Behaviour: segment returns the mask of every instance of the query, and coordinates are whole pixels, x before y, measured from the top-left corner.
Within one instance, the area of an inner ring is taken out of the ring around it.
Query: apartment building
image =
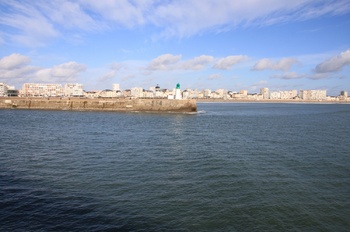
[[[143,88],[141,87],[135,87],[130,89],[131,91],[131,95],[132,97],[141,98],[143,97]]]
[[[35,97],[43,96],[44,97],[48,97],[53,96],[51,97],[58,96],[63,96],[64,92],[64,91],[61,84],[52,84],[34,83],[24,83],[22,87],[21,94],[22,96]]]
[[[298,97],[298,91],[296,90],[289,90],[285,91],[278,91],[270,92],[270,99],[280,99],[285,100],[294,99]]]
[[[270,99],[270,92],[268,88],[261,88],[260,90],[260,94],[261,94],[263,99]]]
[[[71,97],[77,97],[84,96],[84,94],[83,85],[78,83],[68,83],[64,85],[64,96]]]
[[[326,94],[326,90],[300,90],[300,95],[299,97],[304,100],[326,100],[327,98]]]
[[[0,96],[7,96],[8,86],[8,85],[4,83],[0,83]]]

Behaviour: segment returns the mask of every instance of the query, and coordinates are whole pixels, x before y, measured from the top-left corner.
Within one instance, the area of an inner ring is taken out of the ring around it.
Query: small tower
[[[175,99],[178,100],[182,99],[180,87],[180,86],[179,82],[176,86],[175,95]]]
[[[156,88],[155,86],[155,91],[160,91],[160,86],[157,84]]]
[[[113,83],[113,91],[120,91],[120,84],[115,83],[114,85]]]

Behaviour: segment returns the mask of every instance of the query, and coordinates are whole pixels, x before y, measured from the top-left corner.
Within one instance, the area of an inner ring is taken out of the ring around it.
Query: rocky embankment
[[[127,98],[119,99],[91,99],[69,98],[0,98],[0,108],[13,109],[27,109],[50,110],[64,110],[87,111],[112,111],[129,112],[133,111],[156,112],[197,112],[196,100],[183,100],[161,99],[125,99]]]

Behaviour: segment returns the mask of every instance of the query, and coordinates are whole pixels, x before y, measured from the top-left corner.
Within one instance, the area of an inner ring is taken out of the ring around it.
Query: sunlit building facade
[[[83,86],[82,84],[76,83],[69,83],[64,85],[64,96],[71,97],[77,97],[82,96],[84,95]]]
[[[300,90],[300,94],[299,94],[300,99],[305,100],[325,100],[327,99],[326,90]]]
[[[63,96],[64,92],[64,91],[61,84],[53,84],[33,83],[24,83],[22,87],[21,93],[23,96],[32,97],[46,97]]]

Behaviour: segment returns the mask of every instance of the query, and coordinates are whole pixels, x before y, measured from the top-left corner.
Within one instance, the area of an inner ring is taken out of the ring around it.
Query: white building
[[[120,88],[120,84],[115,83],[114,85],[113,83],[113,90],[116,91],[120,91],[121,89]]]
[[[223,89],[217,89],[215,92],[217,93],[219,98],[227,99],[227,90]]]
[[[270,93],[268,88],[261,88],[260,91],[261,96],[262,94],[263,99],[269,99],[270,97]]]
[[[79,97],[84,95],[83,86],[82,84],[74,83],[66,83],[64,87],[64,96],[71,97]]]
[[[143,88],[141,87],[135,87],[130,89],[131,91],[131,97],[140,98],[144,97],[143,94]]]
[[[164,96],[165,96],[163,91],[159,90],[156,90],[155,94],[154,92],[154,97],[157,98],[164,98]]]
[[[204,98],[209,98],[211,95],[212,91],[209,89],[205,89],[203,92]]]
[[[240,90],[240,94],[243,95],[248,95],[248,91],[246,90]]]
[[[203,97],[204,96],[203,93],[202,93],[196,89],[197,90],[187,89],[183,91],[182,94],[183,99],[195,99],[199,98],[199,96]]]
[[[286,91],[280,91],[281,93],[281,99],[295,99],[298,95],[298,91],[296,90],[290,90]]]
[[[340,94],[341,97],[347,98],[348,96],[348,92],[346,91],[341,91]]]
[[[24,96],[35,97],[40,96],[47,97],[62,96],[64,92],[62,87],[61,84],[52,84],[34,83],[24,83],[22,87],[21,94]]]
[[[291,99],[295,99],[298,95],[298,91],[296,90],[288,90],[286,91],[278,91],[270,92],[270,99],[282,99],[286,100]]]
[[[9,88],[7,84],[4,83],[0,83],[0,96],[7,96],[7,92]]]
[[[153,97],[156,98],[164,98],[164,92],[161,90],[159,85],[158,85],[154,87],[150,87],[150,89],[153,93]]]
[[[327,98],[326,94],[326,90],[300,90],[300,98],[304,100],[326,100]]]
[[[224,96],[220,95],[221,94],[215,91],[213,91],[212,93],[211,91],[210,98],[215,99],[219,99],[224,98],[222,97]]]
[[[277,99],[281,99],[281,92],[279,91],[272,91],[274,92],[270,92],[270,99],[274,99],[272,100]]]
[[[143,90],[143,97],[146,98],[154,98],[154,92],[151,90]]]
[[[104,90],[103,90],[98,93],[98,97],[105,98],[114,98],[119,97],[121,93],[120,91],[116,91],[108,89]]]
[[[190,97],[190,91],[186,90],[185,89],[182,93],[183,100],[184,99],[189,99]]]
[[[95,98],[99,97],[99,93],[101,92],[97,91],[84,91],[84,97],[91,98]]]

